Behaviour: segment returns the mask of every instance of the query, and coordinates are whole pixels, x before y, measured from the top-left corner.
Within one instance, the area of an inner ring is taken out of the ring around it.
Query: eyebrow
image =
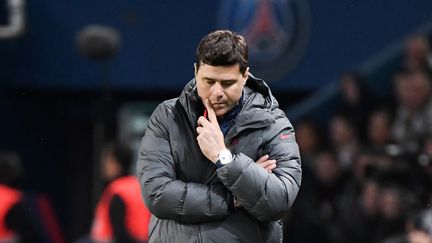
[[[207,77],[203,77],[204,80],[215,81],[214,79]]]
[[[203,77],[204,80],[214,81],[217,82],[215,81],[224,82],[237,82],[237,80],[233,79],[226,79],[218,80],[208,77]]]

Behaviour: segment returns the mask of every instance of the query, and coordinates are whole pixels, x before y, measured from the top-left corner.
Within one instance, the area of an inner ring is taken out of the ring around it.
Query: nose
[[[218,100],[222,98],[223,96],[224,90],[222,86],[219,82],[216,82],[213,86],[211,92],[211,96],[215,97]]]

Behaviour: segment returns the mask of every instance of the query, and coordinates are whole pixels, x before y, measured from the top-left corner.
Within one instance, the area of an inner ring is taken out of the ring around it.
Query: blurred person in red
[[[104,148],[102,154],[102,175],[107,184],[103,193],[97,206],[94,220],[91,231],[91,240],[94,242],[119,242],[123,243],[136,242],[147,242],[148,238],[148,225],[151,214],[145,206],[141,196],[141,191],[139,183],[136,177],[129,174],[129,169],[132,163],[133,159],[132,151],[125,146],[117,143],[112,143]]]
[[[23,170],[21,165],[21,161],[18,155],[12,152],[2,151],[0,154],[0,242],[5,243],[20,242],[24,243],[29,242],[43,242],[43,234],[40,225],[37,224],[32,214],[30,214],[24,201],[23,193],[18,188],[19,182],[23,174]]]

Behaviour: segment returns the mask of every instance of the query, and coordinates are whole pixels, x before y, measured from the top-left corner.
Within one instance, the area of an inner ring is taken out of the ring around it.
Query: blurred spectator
[[[338,227],[339,211],[339,207],[340,199],[344,190],[345,180],[340,165],[332,151],[325,149],[317,153],[315,160],[312,164],[313,173],[308,177],[304,177],[303,180],[307,180],[308,184],[312,184],[312,188],[306,190],[302,187],[292,210],[284,223],[285,231],[284,242],[295,243],[312,243],[316,242],[331,243],[343,242],[341,237],[341,233]]]
[[[360,185],[360,193],[356,194],[350,194],[354,196],[351,199],[346,193],[344,196],[344,200],[342,201],[341,212],[341,219],[339,223],[341,231],[343,234],[343,242],[358,243],[364,243],[371,242],[377,225],[378,213],[378,207],[379,187],[377,183],[374,179],[365,179]]]
[[[352,71],[345,71],[340,76],[340,80],[341,100],[336,110],[337,114],[343,115],[345,117],[349,117],[358,131],[361,136],[365,133],[367,121],[371,108],[375,102],[375,98],[369,91],[366,87],[364,77],[360,73]],[[362,136],[361,139],[365,139]]]
[[[432,133],[432,92],[430,76],[426,73],[421,71],[406,71],[396,75],[394,80],[396,96],[398,103],[392,134],[395,141],[401,145],[402,150],[408,153],[417,153],[420,148],[420,141]]]
[[[337,160],[335,155],[332,151],[324,150],[318,155],[314,165],[314,173],[316,177],[315,192],[315,207],[316,215],[322,224],[326,225],[326,233],[330,240],[330,242],[340,242],[341,237],[341,233],[338,227],[338,222],[340,215],[340,209],[341,198],[345,188],[346,182],[346,177],[345,177],[340,164]]]
[[[432,135],[430,136],[428,136],[425,138],[423,143],[421,152],[419,153],[418,160],[419,164],[423,167],[425,172],[432,178]]]
[[[422,150],[419,154],[417,159],[422,171],[427,179],[427,182],[424,182],[423,185],[426,189],[425,191],[426,195],[422,195],[422,200],[425,205],[430,206],[430,202],[432,202],[432,136],[428,136],[424,141]]]
[[[395,235],[391,236],[387,238],[381,242],[388,243],[432,243],[432,211],[429,209],[424,210],[417,207],[410,209],[404,205],[405,214],[409,216],[405,220],[405,230],[401,230],[398,232],[394,231]],[[405,200],[402,194],[401,200],[403,204],[406,203],[406,198]],[[387,226],[391,226],[391,224]]]
[[[404,48],[402,68],[405,68],[409,70],[422,70],[428,72],[430,72],[432,68],[432,58],[429,40],[424,36],[419,35],[410,37],[406,42]]]
[[[416,214],[408,220],[407,225],[407,242],[410,243],[432,243],[432,209],[422,210],[421,212]]]
[[[150,218],[150,213],[145,206],[141,196],[141,191],[139,183],[136,177],[129,174],[129,168],[132,163],[133,157],[131,151],[125,146],[118,144],[112,144],[105,147],[102,154],[102,173],[103,179],[108,183],[97,206],[92,228],[91,233],[91,239],[95,242],[119,242],[123,243],[134,242],[146,242],[148,239],[148,225]]]
[[[310,159],[314,158],[322,145],[322,140],[321,135],[318,128],[312,121],[308,120],[303,120],[296,124],[296,139],[298,143],[300,151],[302,152],[302,162],[306,158],[310,158]]]
[[[404,191],[401,187],[395,184],[387,184],[385,183],[380,185],[380,191],[378,199],[379,221],[378,225],[377,225],[373,242],[381,242],[387,239],[391,239],[392,238],[396,239],[398,235],[405,232],[405,224],[409,206],[408,202],[409,196],[408,192]]]
[[[367,134],[368,147],[372,150],[382,152],[386,151],[386,147],[390,144],[392,144],[392,137],[391,139],[392,131],[392,119],[389,112],[382,110],[376,110],[371,113],[368,121]]]
[[[428,234],[423,231],[419,230],[411,230],[408,234],[408,243],[432,243],[432,236]]]
[[[432,109],[431,50],[425,37],[414,37],[407,41],[402,69],[394,77],[394,87],[396,103],[391,111],[381,107],[384,103],[380,104],[365,88],[363,78],[357,72],[343,72],[340,79],[341,97],[334,117],[330,120],[328,137],[332,151],[317,152],[322,144],[317,142],[316,129],[312,121],[302,121],[297,126],[297,139],[304,158],[303,164],[313,170],[304,180],[306,186],[301,189],[296,203],[285,225],[287,235],[296,242],[405,243],[432,243],[432,232],[424,225],[432,225],[432,217],[427,220],[417,220],[415,224],[409,221],[406,228],[408,215],[423,208],[429,207],[432,199]]]
[[[358,153],[353,162],[353,163],[350,168],[351,170],[351,175],[349,183],[354,185],[353,186],[357,194],[361,185],[367,178],[368,172],[370,173],[371,170],[375,168],[376,167],[373,167],[374,162],[371,154],[363,150]]]
[[[311,175],[313,168],[313,163],[315,160],[317,155],[321,148],[322,144],[322,140],[321,133],[316,125],[310,120],[303,120],[296,124],[296,139],[299,146],[300,151],[302,155],[302,167],[303,176],[302,185],[302,191],[307,191],[311,189],[312,179],[311,181],[312,175]]]
[[[357,201],[364,188],[364,184],[372,180],[375,181],[377,172],[382,169],[388,169],[392,166],[393,162],[391,158],[385,154],[372,152],[369,150],[361,150],[355,158],[353,163],[350,168],[349,180],[345,183],[347,184],[344,193],[344,203],[348,203],[348,205],[350,201]]]
[[[359,202],[365,216],[369,218],[373,218],[377,215],[378,207],[377,202],[379,194],[379,190],[378,185],[375,180],[367,180],[363,185],[362,192],[361,190],[360,200]]]
[[[358,152],[360,147],[360,143],[357,136],[357,132],[351,120],[344,116],[340,115],[336,115],[331,119],[330,124],[330,129],[329,136],[331,140],[331,145],[336,153],[337,159],[342,167],[343,170],[349,170],[354,158]]]
[[[23,174],[23,170],[21,166],[21,161],[17,154],[10,152],[1,151],[0,154],[0,242],[4,243],[15,242],[43,242],[43,233],[41,227],[36,222],[35,218],[31,215],[25,202],[23,194],[17,187]]]
[[[284,236],[283,238],[284,242],[295,243],[331,242],[325,230],[325,227],[315,213],[317,201],[316,186],[318,183],[316,180],[314,170],[314,165],[322,145],[322,133],[312,120],[302,120],[295,125],[296,129],[296,139],[302,155],[302,185],[296,200],[290,213],[284,220]]]

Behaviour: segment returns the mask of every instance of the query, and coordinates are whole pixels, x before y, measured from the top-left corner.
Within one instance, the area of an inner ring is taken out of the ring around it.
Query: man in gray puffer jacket
[[[281,110],[266,83],[249,75],[247,46],[243,37],[228,30],[218,30],[209,34],[202,39],[197,48],[197,60],[195,64],[195,78],[186,85],[180,97],[163,102],[156,109],[152,115],[142,141],[137,167],[145,203],[153,215],[149,227],[149,242],[282,242],[282,224],[280,219],[286,214],[296,198],[301,182],[301,163],[292,125]]]

